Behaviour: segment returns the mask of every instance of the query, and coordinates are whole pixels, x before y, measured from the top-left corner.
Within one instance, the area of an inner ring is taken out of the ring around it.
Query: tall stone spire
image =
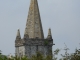
[[[39,37],[37,38],[43,39],[44,37],[42,26],[41,21],[39,10],[38,4],[37,0],[31,0],[31,1],[29,9],[27,21],[26,26],[27,28],[25,30],[27,35],[28,33],[29,37],[30,38],[34,38]]]
[[[16,47],[15,52],[17,54],[14,54],[18,57],[28,56],[26,57],[30,58],[34,55],[36,55],[36,52],[41,52],[39,53],[43,54],[44,57],[47,57],[48,55],[52,56],[52,52],[53,40],[51,34],[51,29],[49,29],[48,36],[47,38],[44,38],[43,30],[42,27],[40,15],[39,10],[38,4],[37,0],[31,0],[30,6],[29,9],[27,21],[25,29],[24,36],[22,39],[20,35],[20,31],[18,28],[17,36],[15,42],[15,49]]]

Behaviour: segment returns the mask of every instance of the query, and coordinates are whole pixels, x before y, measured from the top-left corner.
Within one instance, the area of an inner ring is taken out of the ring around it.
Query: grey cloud
[[[70,53],[71,51],[72,53],[77,46],[79,49],[79,44],[78,44],[80,41],[80,9],[79,5],[80,7],[79,1],[80,3],[80,0],[38,0],[40,12],[42,24],[43,25],[44,33],[45,37],[46,37],[48,32],[48,28],[50,27],[52,31],[52,35],[54,40],[55,45],[56,44],[53,48],[54,51],[57,48],[64,48],[64,41],[67,44],[70,49]],[[29,8],[30,0],[9,0],[5,1],[7,0],[2,1],[4,0],[0,1],[0,48],[3,52],[3,54],[7,54],[11,53],[13,54],[15,50],[14,43],[16,35],[17,29],[20,28],[21,34],[22,38],[23,37],[25,26],[27,18]]]

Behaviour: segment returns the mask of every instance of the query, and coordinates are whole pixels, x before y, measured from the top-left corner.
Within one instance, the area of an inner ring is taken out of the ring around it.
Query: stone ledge
[[[42,46],[45,45],[43,46],[48,45],[55,45],[53,43],[53,39],[23,39],[19,40],[16,40],[15,42],[15,46],[19,46],[30,45],[35,45],[33,46],[38,45]]]

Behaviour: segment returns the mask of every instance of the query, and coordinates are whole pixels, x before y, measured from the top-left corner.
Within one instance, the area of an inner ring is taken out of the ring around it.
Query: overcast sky
[[[48,28],[51,28],[52,34],[54,40],[55,46],[53,46],[53,50],[54,50],[57,48],[63,49],[60,51],[63,51],[64,47],[65,47],[64,42],[70,50],[67,52],[73,53],[77,46],[77,48],[80,48],[79,44],[80,42],[80,0],[38,0],[38,2],[41,18],[45,39],[47,36],[48,32]],[[2,50],[2,53],[7,55],[11,53],[14,54],[15,52],[15,42],[14,44],[15,40],[18,27],[19,28],[21,33],[21,37],[23,38],[25,26],[26,26],[27,17],[29,9],[30,1],[31,0],[0,0],[0,50]]]

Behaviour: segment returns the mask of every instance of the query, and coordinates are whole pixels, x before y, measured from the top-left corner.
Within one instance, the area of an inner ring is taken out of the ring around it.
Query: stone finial
[[[51,35],[51,29],[49,27],[48,34],[49,35]]]
[[[20,32],[20,30],[18,28],[16,39],[19,38],[21,39]]]
[[[49,27],[48,34],[47,38],[51,38],[52,39],[51,29]]]
[[[29,38],[34,38],[39,37],[37,38],[43,39],[44,37],[42,26],[41,21],[39,10],[38,4],[37,0],[31,0],[30,6],[29,9],[27,21],[26,25],[27,27],[27,31],[26,31],[29,36]]]

